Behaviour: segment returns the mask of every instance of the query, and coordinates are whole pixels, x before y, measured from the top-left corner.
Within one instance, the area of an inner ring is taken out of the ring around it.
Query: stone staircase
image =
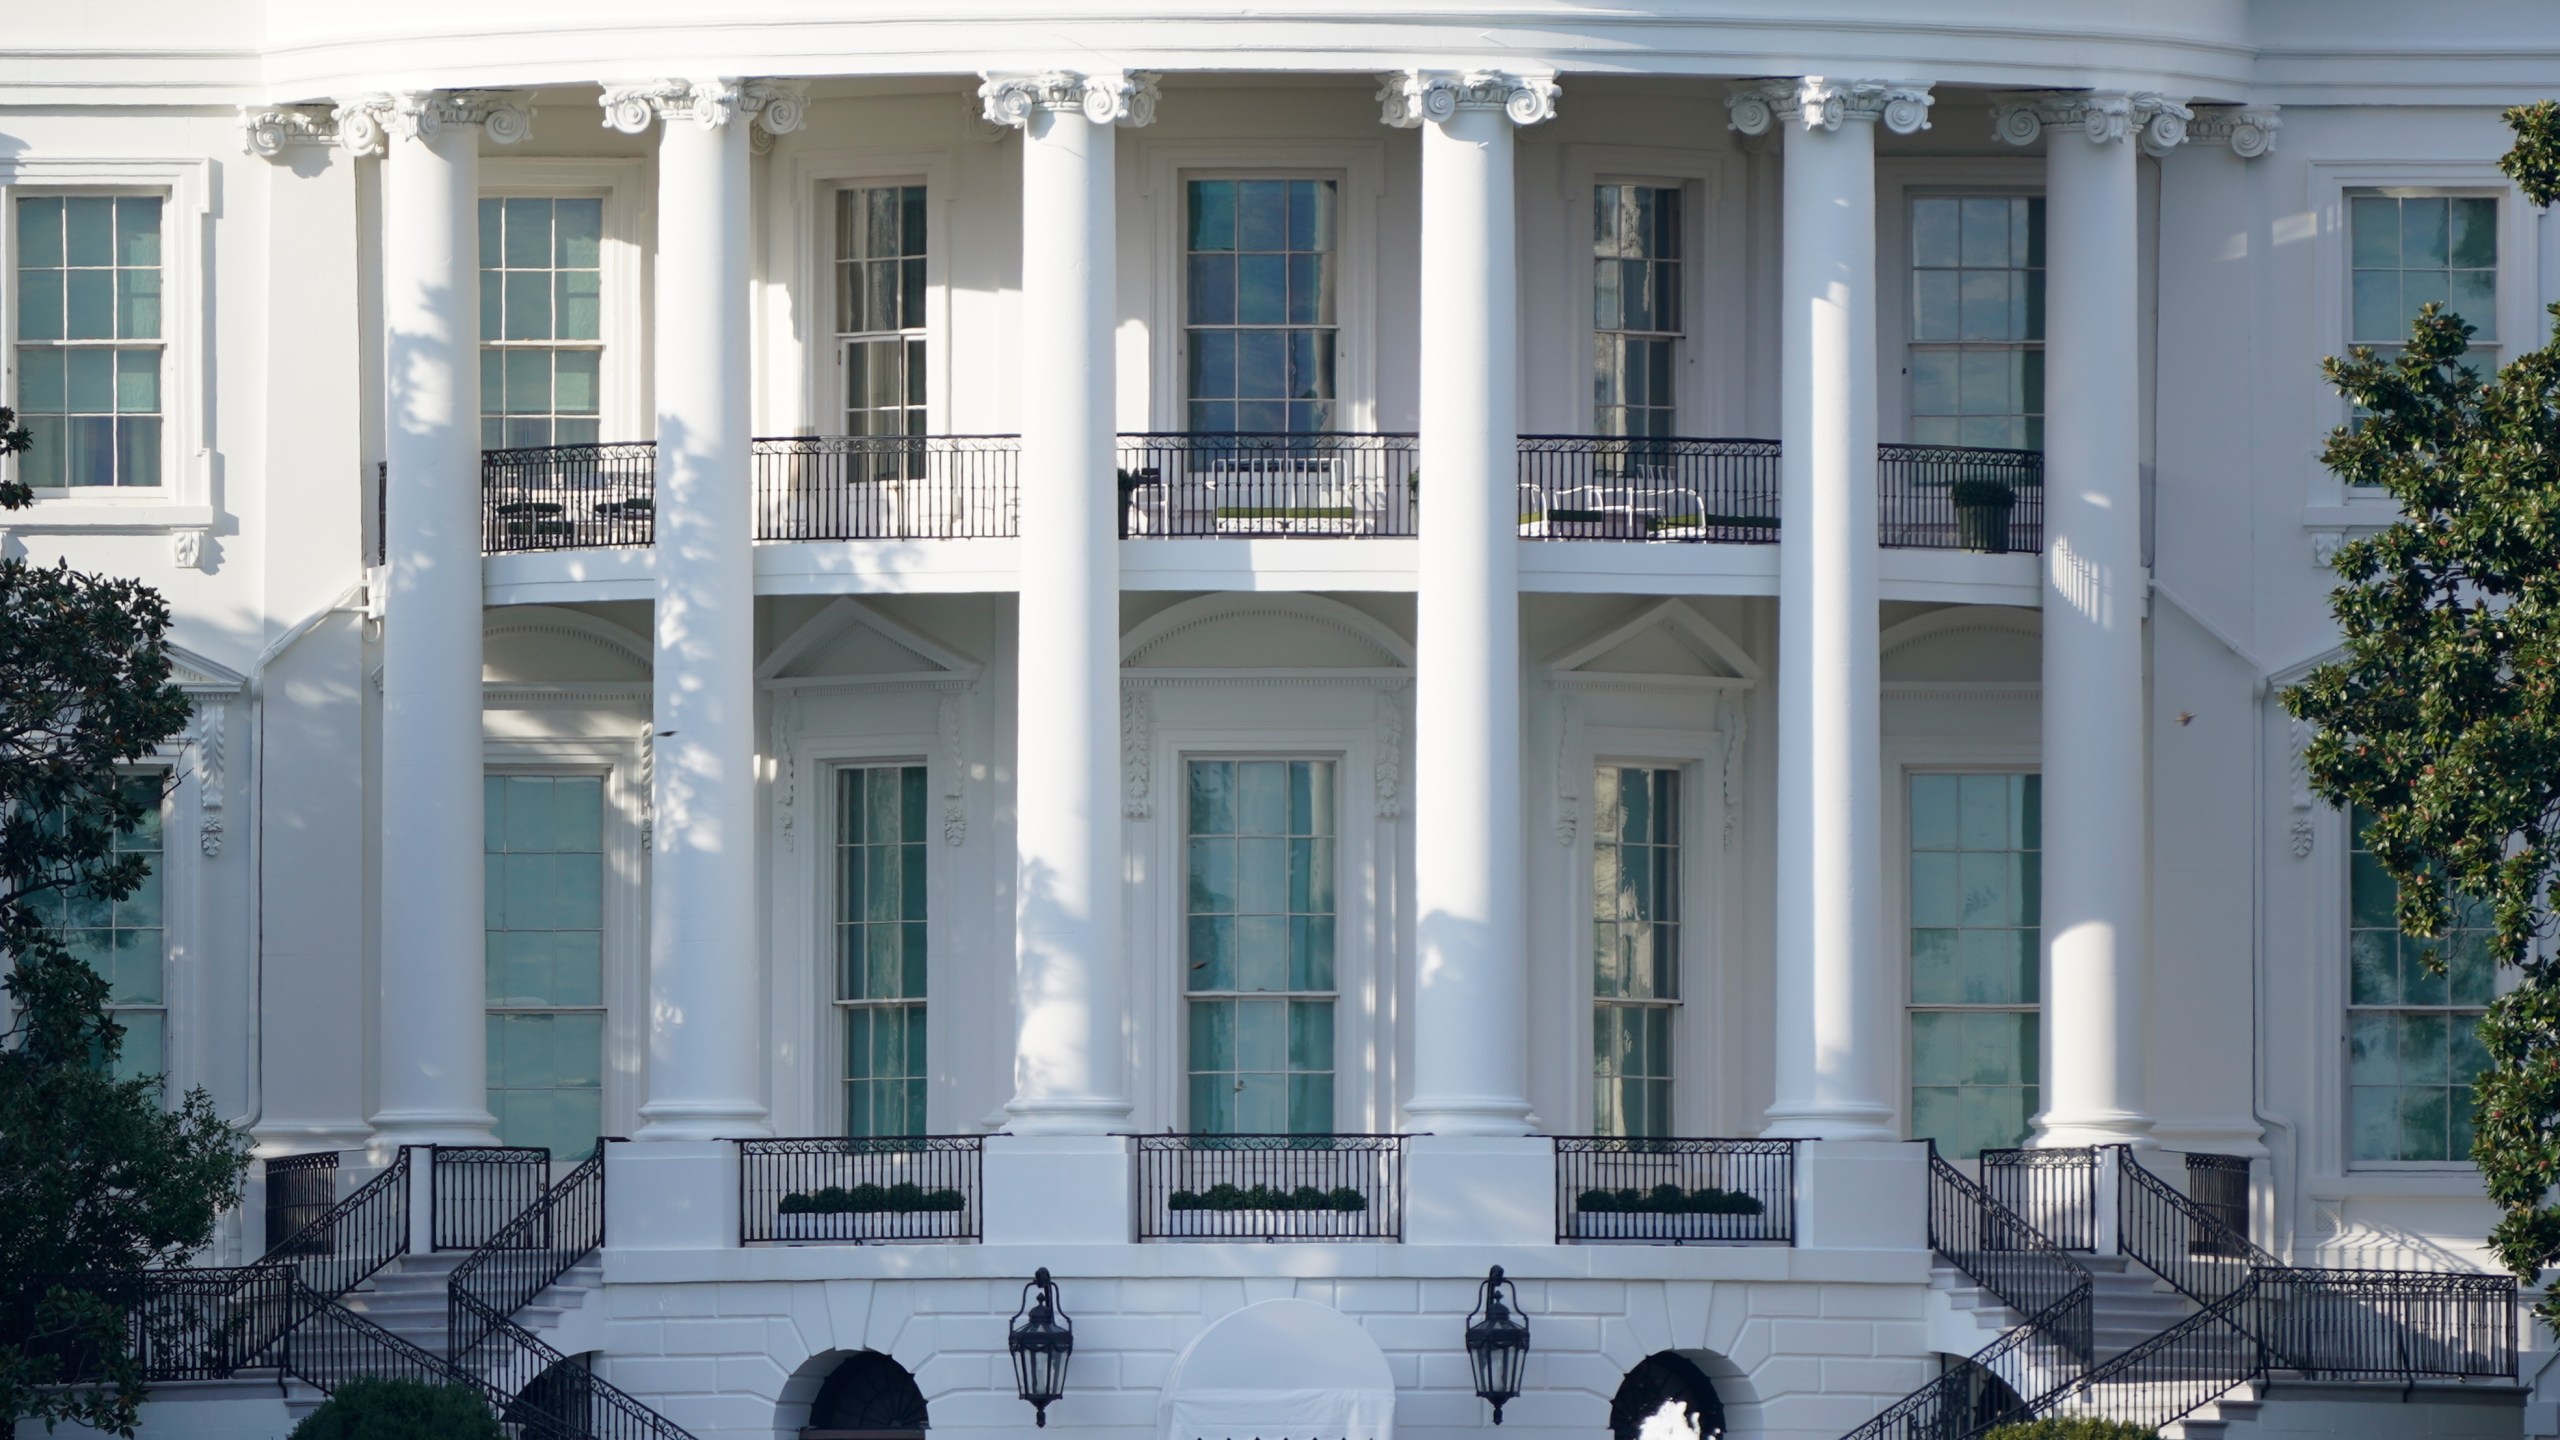
[[[466,1256],[463,1251],[407,1254],[340,1299],[345,1308],[440,1358],[449,1359],[447,1284],[454,1270]],[[516,1313],[514,1323],[540,1337],[547,1337],[569,1313],[579,1309],[601,1285],[601,1262],[591,1255]]]

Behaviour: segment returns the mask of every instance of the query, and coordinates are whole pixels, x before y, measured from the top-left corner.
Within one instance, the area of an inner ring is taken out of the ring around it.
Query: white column
[[[1552,118],[1559,90],[1549,74],[1416,71],[1385,76],[1380,95],[1387,124],[1419,129],[1422,161],[1420,466],[1431,483],[1419,520],[1414,831],[1419,952],[1415,968],[1414,1073],[1406,1109],[1412,1128],[1443,1136],[1517,1136],[1527,1132],[1526,987],[1516,480],[1518,342],[1514,130]]]
[[[605,125],[633,134],[660,120],[653,359],[657,418],[649,1052],[638,1140],[697,1141],[763,1133],[765,1117],[756,869],[756,768],[752,535],[748,184],[750,123],[778,133],[796,127],[802,106],[796,93],[773,84],[723,78],[605,87]]]
[[[382,302],[386,348],[387,576],[382,647],[382,716],[379,1087],[374,1142],[387,1153],[400,1144],[490,1143],[494,1121],[486,1106],[482,772],[482,605],[477,397],[477,160],[482,131],[501,144],[524,138],[531,112],[494,97],[427,91],[366,98],[337,108],[341,136],[355,154],[383,153]]]
[[[1893,1140],[1886,1029],[1894,1010],[1883,946],[1879,622],[1877,576],[1874,130],[1879,121],[1900,134],[1926,128],[1931,96],[1920,86],[1808,77],[1738,90],[1728,101],[1735,128],[1756,135],[1777,124],[1785,128],[1780,303],[1783,343],[1776,894],[1776,1087],[1768,1134],[1842,1140]]]
[[[2042,616],[2042,918],[2046,949],[2046,1103],[2034,1144],[2068,1146],[2144,1141],[2152,1125],[2145,1099],[2147,841],[2143,614],[2146,600],[2140,543],[2137,140],[2162,150],[2182,140],[2188,111],[2157,96],[2093,91],[2004,102],[1995,108],[1995,129],[2010,143],[2046,142],[2045,586]]]
[[[1113,327],[1116,321],[1116,129],[1151,123],[1157,95],[1152,75],[1051,73],[985,79],[980,90],[987,120],[1023,130],[1022,355],[1017,744],[1016,1094],[1008,1106],[1014,1131],[1027,1135],[1094,1134],[1126,1120],[1127,1009],[1122,954],[1119,688],[1119,578],[1116,515]]]

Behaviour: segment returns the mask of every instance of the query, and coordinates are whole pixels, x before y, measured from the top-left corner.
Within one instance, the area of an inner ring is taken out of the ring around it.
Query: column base
[[[1900,1142],[1903,1138],[1893,1124],[1893,1114],[1887,1107],[1865,1104],[1782,1104],[1770,1108],[1762,1134],[1766,1138],[1812,1139],[1851,1142]]]
[[[642,1123],[632,1138],[636,1141],[661,1142],[700,1142],[769,1137],[768,1111],[758,1105],[706,1102],[663,1102],[644,1104],[639,1111]]]
[[[2029,1148],[2078,1148],[2126,1144],[2137,1149],[2155,1149],[2159,1142],[2152,1136],[2153,1118],[2126,1110],[2097,1110],[2066,1114],[2048,1113],[2036,1119],[2034,1132],[2027,1142]]]
[[[1127,1127],[1133,1106],[1124,1100],[1097,1097],[1093,1098],[1047,1098],[1036,1100],[1016,1099],[1003,1107],[1006,1131],[1019,1136],[1108,1136]]]
[[[1556,1179],[1552,1141],[1545,1137],[1520,1135],[1456,1135],[1419,1133],[1407,1142],[1405,1239],[1411,1245],[1552,1245],[1556,1238]]]
[[[739,1244],[739,1177],[736,1147],[725,1141],[660,1140],[655,1142],[609,1145],[605,1169],[609,1246],[616,1249],[687,1250],[736,1248]]]
[[[1871,1249],[1924,1250],[1928,1247],[1928,1151],[1925,1145],[1901,1141],[1811,1140],[1797,1147],[1797,1247],[1809,1249]]]
[[[381,1112],[372,1117],[372,1133],[366,1147],[379,1163],[388,1163],[401,1147],[434,1145],[489,1146],[498,1143],[494,1134],[495,1117],[485,1111],[406,1110]]]
[[[1132,1243],[1135,1232],[1135,1174],[1129,1141],[1126,1137],[1089,1134],[991,1135],[984,1144],[984,1239],[987,1244],[1116,1245]]]
[[[1408,1128],[1419,1136],[1521,1137],[1531,1134],[1531,1107],[1525,1098],[1495,1097],[1464,1097],[1440,1099],[1416,1099],[1405,1106]]]

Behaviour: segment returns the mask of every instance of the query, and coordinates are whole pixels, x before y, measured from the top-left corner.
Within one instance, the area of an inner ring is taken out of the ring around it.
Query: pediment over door
[[[1406,672],[1413,667],[1413,650],[1405,638],[1372,616],[1340,602],[1313,595],[1248,593],[1205,596],[1176,604],[1131,628],[1122,638],[1123,665],[1131,671]]]
[[[895,620],[860,600],[839,596],[779,644],[758,669],[758,683],[771,688],[803,688],[834,683],[904,683],[964,684],[975,680],[984,668],[981,662]]]
[[[1721,689],[1747,687],[1760,679],[1760,668],[1740,645],[1682,601],[1670,598],[1647,607],[1622,622],[1551,658],[1547,665],[1553,682],[1570,689],[1615,682],[1647,688]]]

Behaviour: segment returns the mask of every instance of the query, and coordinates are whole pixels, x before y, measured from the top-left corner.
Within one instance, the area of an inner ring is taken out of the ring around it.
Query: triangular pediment
[[[165,647],[171,663],[171,681],[183,691],[191,693],[235,693],[245,688],[246,677],[229,667],[182,646],[170,644]]]
[[[1620,678],[1719,685],[1749,684],[1759,678],[1759,668],[1741,647],[1679,599],[1670,599],[1648,606],[1631,617],[1551,659],[1550,672],[1560,680]]]
[[[790,686],[837,681],[926,680],[968,680],[982,670],[981,663],[886,615],[859,600],[839,596],[784,640],[758,669],[758,680],[767,685]]]

